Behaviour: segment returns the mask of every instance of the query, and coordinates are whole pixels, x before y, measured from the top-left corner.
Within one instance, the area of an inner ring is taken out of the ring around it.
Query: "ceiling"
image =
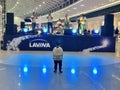
[[[54,9],[58,7],[68,1],[70,0],[6,0],[6,6],[7,12],[14,12],[16,16],[23,17],[27,17],[31,16],[32,12],[37,12],[37,14],[42,15],[50,12]]]
[[[52,13],[54,20],[56,20],[60,18],[63,18],[64,17],[66,13],[70,16],[73,17],[71,16],[80,15],[82,13],[86,13],[98,10],[109,7],[114,6],[118,4],[120,4],[120,0],[6,0],[6,4],[7,12],[14,12],[15,16],[22,17],[22,18],[29,17],[32,15],[32,12],[37,12],[38,15],[42,15],[44,16],[42,16],[44,21],[48,21],[46,20],[46,16],[45,14],[49,13],[50,12],[56,8],[62,6],[63,8],[63,4],[67,2],[71,3],[69,2],[72,1],[76,1],[76,2],[66,7]]]

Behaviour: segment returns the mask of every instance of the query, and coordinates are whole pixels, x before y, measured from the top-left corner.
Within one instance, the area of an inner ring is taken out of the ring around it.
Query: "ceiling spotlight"
[[[109,0],[109,2],[114,2],[116,0]]]
[[[36,11],[38,8],[39,7],[36,7]]]
[[[86,5],[83,4],[79,6],[83,7]]]
[[[41,7],[41,4],[38,6]]]
[[[45,2],[42,3],[45,4]]]
[[[19,4],[18,0],[16,4]]]
[[[73,8],[75,10],[78,8],[75,8],[77,7]]]
[[[69,11],[71,10],[66,10]]]

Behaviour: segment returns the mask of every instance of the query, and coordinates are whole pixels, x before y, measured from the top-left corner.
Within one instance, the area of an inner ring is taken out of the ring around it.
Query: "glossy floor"
[[[116,57],[116,53],[92,53],[72,52],[64,52],[63,63],[63,72],[61,75],[59,72],[55,73],[53,71],[53,65],[52,52],[9,52],[1,51],[0,54],[0,90],[120,90],[120,58]]]

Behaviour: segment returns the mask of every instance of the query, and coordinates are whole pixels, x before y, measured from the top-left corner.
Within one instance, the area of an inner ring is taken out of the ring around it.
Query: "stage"
[[[92,36],[88,35],[90,36],[78,35],[22,35],[24,36],[16,35],[8,35],[4,36],[4,42],[3,49],[6,50],[25,50],[30,51],[28,50],[35,51],[52,51],[56,44],[56,42],[59,42],[64,51],[75,51],[92,52],[115,52],[115,38],[113,37],[108,37],[96,36]]]

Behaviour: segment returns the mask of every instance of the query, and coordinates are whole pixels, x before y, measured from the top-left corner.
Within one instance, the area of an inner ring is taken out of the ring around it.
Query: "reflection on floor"
[[[0,90],[120,90],[120,60],[119,56],[118,59],[114,53],[91,53],[73,52],[64,52],[63,65],[63,72],[61,75],[59,72],[55,73],[53,73],[53,63],[52,52],[9,52],[1,51],[0,56]]]

